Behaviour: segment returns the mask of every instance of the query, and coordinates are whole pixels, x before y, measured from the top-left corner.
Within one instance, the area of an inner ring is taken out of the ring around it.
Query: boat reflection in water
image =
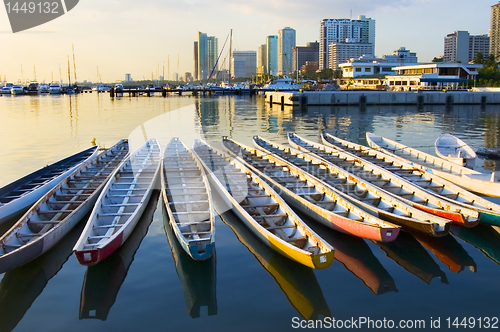
[[[161,204],[162,206],[164,228],[171,250],[174,261],[177,274],[183,289],[187,311],[192,318],[196,318],[200,317],[201,307],[207,306],[209,316],[217,315],[216,284],[216,252],[214,246],[214,251],[210,258],[199,261],[195,260],[189,256],[179,243],[169,223],[169,219],[165,204]]]
[[[467,229],[459,227],[452,227],[451,233],[468,243],[472,245],[483,253],[487,257],[500,266],[500,227],[482,224],[480,224],[473,228]]]
[[[260,241],[238,218],[233,212],[229,211],[221,215],[221,220],[231,228],[239,240],[255,257],[258,261],[271,275],[285,294],[292,305],[304,319],[317,319],[321,317],[331,317],[331,313],[320,286],[312,269],[286,258],[270,248]]]
[[[67,260],[72,254],[72,249],[79,237],[85,225],[84,220],[88,219],[89,215],[87,215],[64,237],[51,249],[31,262],[6,272],[0,283],[0,332],[13,330],[25,314],[35,300],[42,292],[50,279],[57,274]]]
[[[316,223],[302,214],[299,214],[302,219],[322,238],[330,244],[335,250],[335,259],[343,264],[344,267],[358,278],[376,295],[380,295],[389,292],[397,292],[396,284],[392,277],[376,257],[364,239],[333,231],[323,226]]]
[[[410,233],[404,232],[400,232],[400,233],[395,241],[389,243],[373,242],[381,248],[385,252],[387,257],[391,259],[406,270],[428,284],[430,284],[431,280],[436,277],[439,277],[442,283],[448,284],[447,276],[440,268],[439,266],[425,249]]]
[[[430,251],[442,262],[448,266],[450,271],[457,273],[463,271],[468,266],[470,271],[475,272],[477,271],[477,266],[474,260],[456,239],[450,234],[440,238],[435,238],[416,233],[412,235],[426,248]]]
[[[105,321],[111,308],[115,301],[119,290],[126,277],[129,268],[134,258],[136,252],[147,233],[149,226],[153,220],[153,216],[156,209],[159,196],[159,190],[154,190],[146,207],[134,230],[124,244],[115,252],[98,264],[88,267],[86,271],[81,293],[79,319],[99,319]]]

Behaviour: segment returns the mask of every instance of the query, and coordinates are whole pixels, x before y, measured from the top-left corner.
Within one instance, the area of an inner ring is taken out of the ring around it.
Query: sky
[[[12,33],[6,10],[0,7],[0,77],[12,82],[36,78],[39,82],[63,79],[67,83],[68,71],[68,56],[70,56],[71,77],[73,81],[72,45],[74,45],[77,76],[78,80],[110,82],[124,80],[126,72],[136,80],[156,78],[164,73],[166,79],[176,73],[193,72],[193,44],[199,31],[219,38],[219,51],[233,28],[233,50],[257,50],[259,45],[264,44],[268,35],[277,35],[279,29],[287,26],[296,29],[297,46],[304,46],[307,42],[319,40],[320,20],[328,18],[334,19],[349,18],[357,19],[359,14],[376,20],[375,56],[390,54],[401,46],[417,53],[419,62],[429,62],[436,56],[443,54],[444,36],[458,30],[465,30],[472,34],[487,34],[490,26],[491,5],[496,4],[496,0],[472,2],[468,0],[296,0],[131,0],[80,0],[76,7],[57,19],[22,32]],[[229,46],[229,41],[221,57],[226,58]]]

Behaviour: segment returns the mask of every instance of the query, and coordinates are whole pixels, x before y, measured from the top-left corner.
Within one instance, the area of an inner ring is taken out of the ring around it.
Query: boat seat
[[[111,236],[102,235],[104,236],[89,236],[88,239],[93,240],[99,239],[98,240],[109,238]]]
[[[72,201],[65,201],[61,200],[61,201],[56,200],[54,201],[46,201],[46,204],[81,204],[85,202],[86,201],[76,201],[78,200]]]
[[[205,231],[201,232],[193,232],[183,233],[181,234],[185,236],[202,235],[211,234],[211,231]],[[203,240],[201,239],[196,239],[199,240]]]
[[[102,204],[102,207],[113,207],[130,206],[137,206],[141,204],[139,203],[124,203],[120,204]]]
[[[66,213],[70,213],[74,211],[73,209],[68,209],[70,210],[37,210],[36,213],[39,214],[49,214]]]
[[[122,227],[124,225],[122,224],[116,224],[112,225],[106,225],[94,226],[91,228],[96,229],[106,229],[118,227]]]
[[[182,212],[182,211],[180,212],[172,211],[173,214],[181,215],[184,214],[208,214],[208,211],[191,211],[187,212],[187,211]]]
[[[295,228],[298,226],[294,225],[281,225],[283,226],[277,225],[273,225],[275,226],[264,227],[269,230],[278,229],[291,228]]]
[[[129,216],[133,215],[133,213],[99,213],[98,212],[97,217],[114,217]]]
[[[245,205],[241,205],[241,207],[246,208],[253,208],[264,207],[279,206],[279,203],[271,203],[267,204],[253,204]]]

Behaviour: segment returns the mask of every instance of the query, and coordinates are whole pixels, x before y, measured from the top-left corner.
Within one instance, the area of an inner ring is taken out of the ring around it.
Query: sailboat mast
[[[230,31],[230,39],[229,56],[229,78],[228,82],[230,86],[231,81],[231,77],[232,75],[231,71],[232,57],[232,28]]]
[[[75,85],[77,80],[76,66],[75,55],[74,50],[74,46],[72,43],[73,59],[74,73],[75,81]]]
[[[71,86],[70,71],[70,63],[69,54],[68,56],[68,86]]]
[[[36,83],[36,67],[34,64],[34,80]]]

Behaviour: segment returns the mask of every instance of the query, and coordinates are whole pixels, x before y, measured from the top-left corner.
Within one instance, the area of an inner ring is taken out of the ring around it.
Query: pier
[[[235,95],[252,95],[256,94],[258,90],[252,89],[247,90],[243,89],[172,89],[158,88],[154,90],[150,89],[138,88],[128,88],[121,90],[116,90],[115,88],[111,88],[110,92],[110,97],[114,97],[118,95],[128,95],[133,97],[137,96],[144,95],[149,97],[157,93],[162,95],[162,97],[166,97],[170,94],[175,94],[180,96],[185,95],[191,95],[195,96],[199,95],[204,96]]]
[[[479,105],[484,106],[488,104],[500,104],[500,92],[453,91],[416,91],[402,92],[380,91],[296,91],[292,92],[265,92],[266,102],[272,104],[279,104],[283,106],[305,107],[310,106],[342,106],[357,105],[361,106],[378,105],[415,105],[420,107],[424,105],[444,105],[448,106],[457,105]]]

